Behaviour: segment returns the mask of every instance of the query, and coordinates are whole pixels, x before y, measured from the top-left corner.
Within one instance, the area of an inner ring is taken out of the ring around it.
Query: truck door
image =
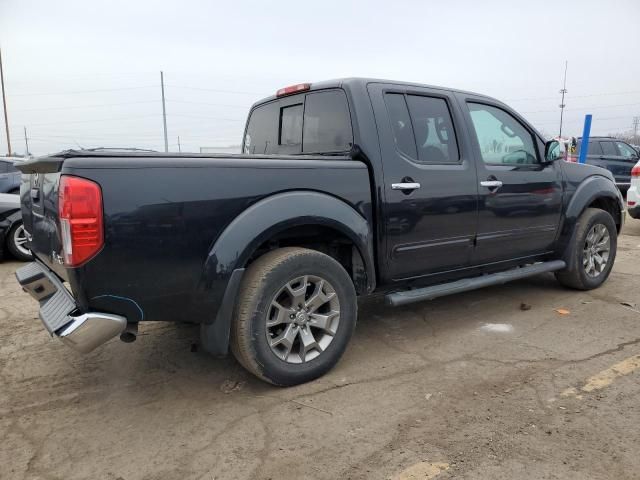
[[[445,90],[384,84],[370,84],[369,89],[376,119],[383,161],[384,191],[384,202],[382,218],[385,240],[384,245],[388,277],[392,280],[402,280],[467,267],[470,262],[476,228],[478,186],[474,164],[470,155],[470,148],[463,132],[461,114],[451,93]]]
[[[511,260],[542,254],[551,250],[556,237],[562,206],[562,196],[561,170],[559,163],[543,163],[544,144],[528,125],[502,105],[482,97],[475,98],[464,94],[459,94],[460,105],[464,112],[474,146],[479,182],[478,228],[473,259],[475,265]]]
[[[614,141],[617,152],[616,151],[615,164],[619,166],[614,174],[615,181],[619,188],[624,192],[629,188],[631,180],[631,170],[638,160],[637,152],[629,145],[621,141]]]

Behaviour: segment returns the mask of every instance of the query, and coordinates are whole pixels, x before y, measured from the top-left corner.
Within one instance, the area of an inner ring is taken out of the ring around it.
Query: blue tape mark
[[[91,300],[108,297],[120,300],[123,300],[131,302],[136,306],[140,313],[140,321],[144,320],[144,313],[141,307],[132,299],[125,297],[114,295],[109,294],[106,294],[97,296],[91,298]]]

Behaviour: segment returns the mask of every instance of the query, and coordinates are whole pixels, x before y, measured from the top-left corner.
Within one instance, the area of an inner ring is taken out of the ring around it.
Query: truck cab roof
[[[367,85],[373,83],[394,85],[408,87],[428,88],[433,89],[472,95],[498,101],[498,100],[491,97],[473,92],[440,86],[410,82],[383,79],[360,77],[348,77],[309,83],[309,88],[305,91],[311,91],[334,88],[341,88],[348,89],[351,87],[362,87],[366,88]],[[251,109],[259,105],[276,99],[282,97],[275,94],[257,101],[252,105]],[[292,95],[298,92],[291,92]]]

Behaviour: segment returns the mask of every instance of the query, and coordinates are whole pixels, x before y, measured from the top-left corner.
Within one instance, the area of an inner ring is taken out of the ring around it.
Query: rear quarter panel
[[[304,190],[322,192],[337,197],[352,207],[367,220],[371,219],[371,205],[368,174],[365,165],[356,161],[255,159],[238,157],[233,159],[191,158],[171,159],[75,158],[65,161],[62,173],[85,177],[100,183],[103,193],[105,228],[105,246],[99,254],[85,265],[69,272],[69,279],[83,307],[123,314],[131,321],[143,320],[201,322],[210,321],[219,306],[212,303],[220,299],[222,292],[212,291],[203,280],[203,266],[214,243],[226,226],[243,211],[260,200],[275,193]]]

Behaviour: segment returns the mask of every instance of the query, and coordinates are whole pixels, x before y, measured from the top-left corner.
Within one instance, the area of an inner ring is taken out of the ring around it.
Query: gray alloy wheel
[[[21,261],[29,261],[33,259],[31,252],[27,247],[27,233],[21,221],[15,222],[8,232],[5,241],[6,247],[13,257]]]
[[[32,256],[30,250],[26,247],[27,239],[26,231],[23,225],[21,224],[13,231],[13,235],[10,241],[12,241],[14,245],[15,249],[23,255],[28,257]]]
[[[327,280],[315,275],[304,275],[287,282],[276,294],[272,300],[268,309],[266,319],[266,330],[267,340],[272,352],[280,359],[289,363],[304,363],[320,356],[332,341],[337,331],[340,320],[340,304],[334,288]]]
[[[583,268],[588,276],[594,278],[600,275],[605,269],[608,263],[611,246],[611,240],[607,229],[604,224],[596,223],[590,230],[586,237],[583,252]]]
[[[608,211],[596,208],[587,208],[580,216],[576,222],[576,226],[566,252],[567,268],[561,271],[555,272],[555,276],[561,284],[567,287],[582,290],[590,290],[598,287],[604,283],[610,274],[616,257],[617,247],[617,227],[613,217]]]
[[[338,362],[345,350],[354,331],[357,317],[357,296],[353,282],[345,268],[335,259],[319,251],[297,247],[283,247],[263,254],[249,265],[242,280],[230,333],[230,346],[235,357],[249,372],[270,383],[281,386],[293,386],[313,380],[329,371]]]

